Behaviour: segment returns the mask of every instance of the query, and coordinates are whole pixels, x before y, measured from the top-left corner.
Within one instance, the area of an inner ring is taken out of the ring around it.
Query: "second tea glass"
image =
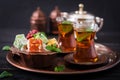
[[[74,35],[74,30],[72,22],[71,23],[68,19],[67,21],[67,16],[63,16],[65,15],[64,13],[61,17],[57,18],[58,20],[57,19],[58,23],[58,32],[59,30],[58,39],[59,47],[61,48],[62,52],[66,52],[64,53],[69,52],[74,52],[76,49],[76,43]]]

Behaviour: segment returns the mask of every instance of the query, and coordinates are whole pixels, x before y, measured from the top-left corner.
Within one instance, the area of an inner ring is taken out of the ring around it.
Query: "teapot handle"
[[[104,19],[99,17],[95,17],[95,21],[97,24],[99,28],[97,31],[98,31],[102,28]]]

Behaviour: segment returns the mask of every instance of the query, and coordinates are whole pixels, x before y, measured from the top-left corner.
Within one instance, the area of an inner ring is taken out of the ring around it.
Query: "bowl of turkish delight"
[[[58,48],[58,43],[56,39],[57,38],[49,38],[49,40],[44,32],[40,32],[36,30],[30,30],[26,36],[24,35],[26,34],[17,34],[15,37],[15,41],[14,39],[13,45],[10,49],[11,53],[14,55],[20,56],[21,64],[28,67],[37,68],[43,68],[48,67],[53,65],[54,61],[55,57],[56,59],[56,54],[62,51]]]

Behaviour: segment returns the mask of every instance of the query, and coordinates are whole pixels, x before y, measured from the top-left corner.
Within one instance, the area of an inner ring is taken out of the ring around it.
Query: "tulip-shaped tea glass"
[[[94,40],[96,33],[96,31],[97,33],[99,29],[100,30],[103,24],[103,19],[98,17],[94,17],[93,15],[89,14],[85,11],[83,11],[83,4],[80,4],[79,7],[80,7],[79,11],[76,11],[75,14],[73,14],[72,13],[71,17],[73,17],[73,15],[74,15],[74,23],[73,22],[74,28],[74,35],[76,42],[76,51],[73,55],[73,58],[76,63],[81,62],[94,62],[98,61],[98,54],[96,53]],[[71,18],[72,20],[73,18]]]
[[[57,17],[57,21],[58,25],[57,24],[59,33],[58,36],[58,40],[59,46],[64,54],[65,53],[76,51],[75,50],[76,45],[75,42],[76,42],[75,39],[74,34],[74,30],[73,25],[71,21],[67,20],[68,16],[68,13],[64,12],[61,12],[61,16],[59,17]]]

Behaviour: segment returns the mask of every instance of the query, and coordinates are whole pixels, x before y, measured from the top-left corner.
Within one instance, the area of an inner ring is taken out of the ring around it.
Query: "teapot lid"
[[[41,7],[37,7],[37,8],[33,13],[31,17],[31,19],[37,20],[38,19],[45,18],[45,14],[43,12],[40,8]]]
[[[72,19],[77,19],[75,18],[80,19],[94,19],[94,16],[92,14],[88,13],[86,13],[88,12],[83,10],[84,8],[84,6],[81,2],[79,5],[79,10],[69,14],[69,17]]]
[[[58,16],[60,16],[60,12],[61,12],[58,6],[55,6],[54,10],[52,10],[52,12],[50,14],[50,18],[53,19],[54,19]]]

